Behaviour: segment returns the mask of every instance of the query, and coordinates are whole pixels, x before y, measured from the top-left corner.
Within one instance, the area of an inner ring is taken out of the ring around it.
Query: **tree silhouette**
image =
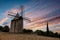
[[[41,35],[45,36],[54,37],[60,38],[60,34],[56,33],[58,32],[54,33],[51,31],[50,30],[47,36],[47,31],[45,31],[45,32],[40,30],[36,30],[34,33],[38,34],[36,35]]]
[[[43,33],[44,32],[40,30],[36,30],[35,33],[39,35],[42,35]]]
[[[0,25],[0,31],[4,30],[3,29],[2,25],[1,27]]]
[[[33,33],[33,31],[28,29],[27,31],[27,29],[23,29],[23,33]]]
[[[7,25],[5,27],[4,25],[3,32],[9,32],[9,28]]]

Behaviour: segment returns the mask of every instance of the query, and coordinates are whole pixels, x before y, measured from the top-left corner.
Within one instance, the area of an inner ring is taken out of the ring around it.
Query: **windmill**
[[[19,17],[18,11],[16,15],[7,14],[14,17],[13,21],[12,19],[11,22],[11,26],[10,31],[13,32],[17,33],[21,33],[23,29],[23,20],[28,20],[26,21],[32,22],[28,19],[23,17],[23,6],[21,6],[21,15]]]

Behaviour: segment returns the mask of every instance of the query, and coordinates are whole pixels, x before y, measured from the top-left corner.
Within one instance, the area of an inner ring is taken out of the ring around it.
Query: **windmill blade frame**
[[[8,15],[15,17],[17,16],[9,14]]]
[[[22,19],[29,21],[27,22],[31,22],[32,21],[26,18],[24,18]]]
[[[21,6],[21,15],[23,18],[23,14],[24,6]]]

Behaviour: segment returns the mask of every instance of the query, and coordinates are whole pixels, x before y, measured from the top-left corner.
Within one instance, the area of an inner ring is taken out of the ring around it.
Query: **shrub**
[[[2,31],[3,27],[1,25],[0,27],[0,31]]]
[[[35,33],[39,35],[42,35],[43,33],[44,32],[40,30],[36,30]]]
[[[4,32],[9,32],[9,27],[8,26],[4,26],[3,31]]]
[[[23,29],[23,33],[33,33],[33,31],[28,29],[27,31],[27,29]]]

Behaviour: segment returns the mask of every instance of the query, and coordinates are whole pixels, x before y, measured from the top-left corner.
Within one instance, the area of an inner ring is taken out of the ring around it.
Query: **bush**
[[[43,33],[44,32],[40,30],[36,30],[35,33],[39,35],[42,35]]]
[[[56,37],[58,37],[58,33],[57,32],[53,35]]]
[[[1,25],[0,27],[0,31],[2,31],[3,27]]]
[[[54,37],[54,33],[51,31],[49,31],[49,35],[48,36]]]
[[[34,33],[32,32],[34,31],[30,30],[23,29],[23,33]]]
[[[3,31],[4,32],[9,32],[9,27],[8,26],[4,26]]]
[[[37,35],[41,35],[45,36],[54,37],[60,38],[60,34],[56,33],[58,32],[54,33],[51,31],[49,31],[48,35],[47,32],[44,32],[40,30],[36,30],[35,32]]]
[[[60,34],[58,34],[59,39],[60,38]]]

